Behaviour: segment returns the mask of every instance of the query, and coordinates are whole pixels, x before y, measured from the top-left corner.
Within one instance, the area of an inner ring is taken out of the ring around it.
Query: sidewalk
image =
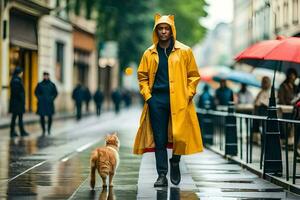
[[[23,120],[25,125],[27,124],[31,124],[39,122],[39,115],[38,115],[35,113],[25,113],[23,116]],[[74,112],[58,112],[60,113],[55,113],[53,116],[53,120],[58,120],[65,119],[74,118],[76,117],[76,113]],[[7,128],[11,127],[10,126],[11,118],[11,114],[8,115],[0,118],[0,129]],[[88,116],[91,115],[96,115],[96,112],[94,111],[90,111],[89,113],[85,112],[82,112],[82,117]],[[103,113],[102,114],[109,111],[111,110],[105,110],[101,112]],[[17,124],[16,125],[17,127]]]
[[[289,170],[289,181],[286,180],[286,163],[285,165],[286,160],[285,149],[281,149],[283,166],[283,174],[281,177],[273,176],[275,175],[266,174],[266,180],[281,186],[288,190],[297,194],[300,194],[300,178],[296,179],[296,183],[294,185],[292,182],[292,178],[293,156],[293,152],[291,151],[288,152]],[[252,163],[248,162],[248,164],[245,160],[246,156],[246,151],[243,152],[243,161],[240,157],[240,145],[238,148],[238,156],[227,156],[228,159],[236,163],[238,163],[243,167],[248,169],[256,174],[261,177],[263,176],[263,171],[260,167],[260,156],[261,150],[259,146],[253,145],[252,162]],[[225,152],[218,147],[218,145],[214,145],[209,147],[210,149],[218,154],[223,156]],[[300,170],[299,160],[298,162],[297,160],[296,170],[296,174],[299,174]],[[245,143],[243,146],[244,150],[245,148]]]
[[[223,199],[273,199],[300,199],[300,196],[287,192],[283,188],[260,178],[256,175],[236,164],[225,159],[221,156],[209,150],[205,150],[203,153],[182,157],[182,161],[180,166],[182,174],[182,182],[177,186],[172,185],[170,181],[168,188],[154,188],[153,185],[157,177],[155,167],[154,153],[148,153],[144,154],[141,163],[139,174],[137,199],[177,199],[188,200],[199,199],[203,200],[210,199],[214,200]]]
[[[33,113],[27,113],[23,115],[23,118],[24,124],[30,124],[35,123],[39,121],[39,116],[37,114]],[[6,128],[10,127],[11,117],[11,115],[6,115],[8,116],[1,117],[0,124],[0,129],[5,128]],[[75,113],[56,113],[53,119],[55,120],[60,119],[71,118],[75,117]]]

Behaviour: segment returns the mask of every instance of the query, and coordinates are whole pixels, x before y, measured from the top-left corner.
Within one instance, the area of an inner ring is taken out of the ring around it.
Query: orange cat
[[[119,163],[119,155],[118,153],[120,144],[116,133],[112,133],[114,134],[108,135],[106,137],[106,146],[97,148],[92,152],[90,160],[91,174],[90,185],[93,190],[95,186],[95,176],[96,168],[103,181],[103,187],[106,187],[106,179],[109,175],[109,186],[113,186],[112,180],[114,175],[115,175],[116,170]]]

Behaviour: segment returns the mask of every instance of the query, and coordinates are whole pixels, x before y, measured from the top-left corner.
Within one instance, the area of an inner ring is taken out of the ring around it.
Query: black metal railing
[[[272,152],[276,152],[280,151],[280,154],[285,158],[281,165],[284,170],[280,170],[275,173],[269,173],[278,176],[286,175],[286,181],[289,181],[290,175],[290,163],[292,160],[292,180],[295,185],[295,180],[300,177],[296,175],[297,158],[300,158],[297,152],[298,143],[300,131],[300,120],[283,119],[268,119],[267,116],[261,116],[248,114],[236,113],[234,110],[234,105],[230,105],[227,110],[220,111],[208,109],[197,109],[197,113],[202,133],[203,142],[205,146],[214,146],[219,148],[225,155],[234,156],[238,156],[240,160],[249,163],[258,164],[260,169],[263,169],[263,176],[269,172],[264,170],[265,157],[267,148],[267,150],[269,161],[272,161]],[[272,120],[278,120],[281,140],[280,145],[281,149],[273,149],[278,147],[269,142],[266,147],[266,136],[267,134],[273,135],[266,128],[266,124],[272,122]],[[254,134],[253,126],[255,123],[259,128],[259,135]],[[294,135],[292,144],[287,143],[289,139],[288,134]],[[254,136],[259,138],[259,140],[253,140]],[[255,154],[255,162],[253,162],[254,156]],[[281,151],[285,152],[282,155]]]

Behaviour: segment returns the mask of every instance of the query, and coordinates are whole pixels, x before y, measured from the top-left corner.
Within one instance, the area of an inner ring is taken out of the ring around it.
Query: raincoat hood
[[[155,24],[153,30],[153,44],[156,45],[157,45],[157,44],[159,40],[156,30],[157,25],[163,23],[165,23],[171,26],[172,34],[174,41],[176,41],[176,30],[175,26],[174,15],[165,15],[161,16],[160,14],[156,14],[155,17]]]

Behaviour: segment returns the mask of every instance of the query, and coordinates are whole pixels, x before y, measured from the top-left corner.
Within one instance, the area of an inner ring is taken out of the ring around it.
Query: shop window
[[[56,60],[55,71],[55,75],[56,79],[62,83],[64,82],[64,43],[60,42],[56,42]]]

